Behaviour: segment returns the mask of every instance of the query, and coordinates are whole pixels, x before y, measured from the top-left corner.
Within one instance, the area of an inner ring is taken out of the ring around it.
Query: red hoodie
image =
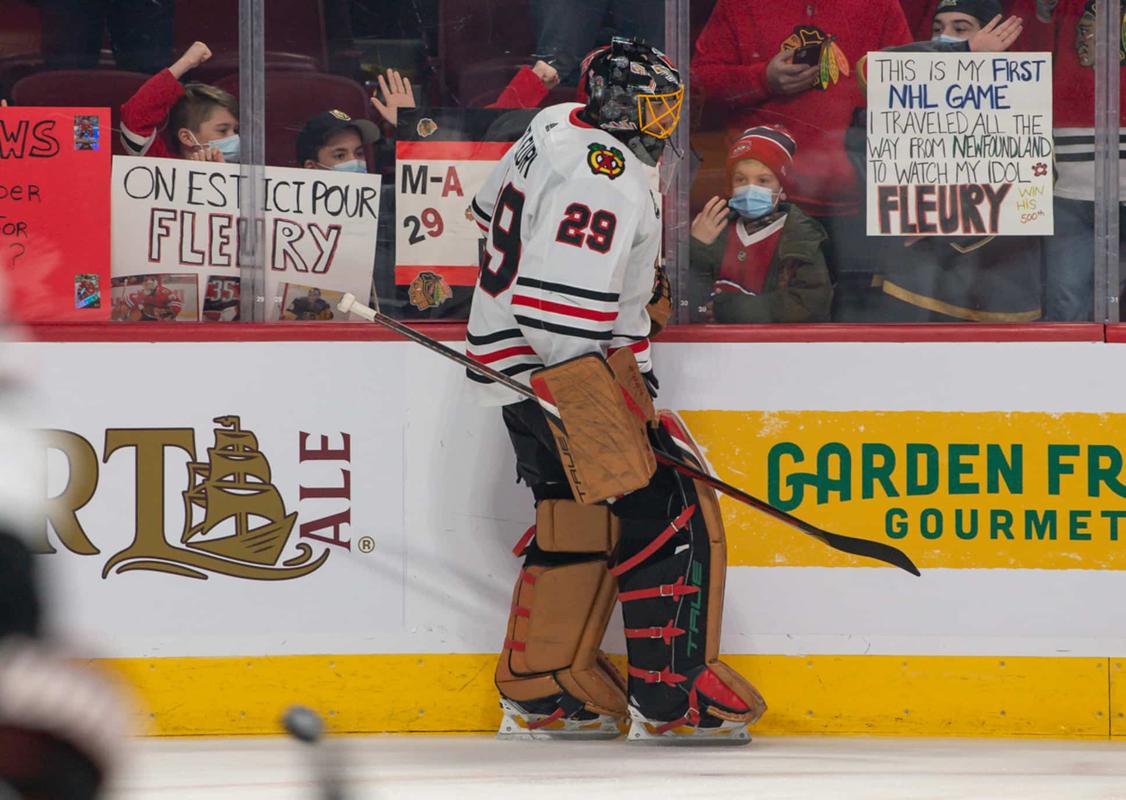
[[[854,109],[865,104],[855,78],[855,63],[868,52],[914,41],[898,0],[719,0],[697,42],[696,55],[691,66],[693,79],[706,95],[728,104],[737,132],[756,125],[784,124],[799,143],[788,190],[791,200],[812,216],[857,214],[864,190],[844,151],[844,135],[851,122]],[[826,90],[812,89],[790,96],[772,97],[766,83],[766,66],[797,26],[813,26],[836,41],[849,62],[850,72]]]
[[[166,68],[151,78],[121,107],[121,139],[127,153],[131,155],[156,157],[179,158],[180,154],[173,151],[160,133],[172,108],[184,93],[183,86]]]

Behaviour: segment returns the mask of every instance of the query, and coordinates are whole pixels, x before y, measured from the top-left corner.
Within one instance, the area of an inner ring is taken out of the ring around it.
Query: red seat
[[[310,70],[323,69],[327,61],[327,48],[322,0],[269,0],[265,5],[265,58],[268,69],[297,69]],[[194,0],[175,4],[175,48],[181,53],[196,41],[204,41],[212,50],[213,58],[189,75],[187,79],[208,83],[239,69],[239,4],[234,0]]]
[[[272,70],[265,73],[265,113],[266,163],[275,166],[297,166],[295,147],[296,139],[306,120],[318,113],[338,109],[355,118],[368,118],[371,109],[367,94],[361,85],[351,80],[330,74]],[[237,96],[239,87],[238,74],[223,77],[215,84]]]
[[[466,107],[486,97],[490,103],[497,97],[521,66],[530,64],[530,56],[535,47],[535,38],[528,10],[527,0],[440,0],[439,52],[444,80],[452,100]]]
[[[142,73],[99,69],[95,70],[63,70],[39,72],[19,79],[12,88],[12,100],[15,105],[29,106],[94,107],[110,107],[113,132],[110,138],[114,154],[124,154],[120,141],[120,108],[140,87],[150,77]]]

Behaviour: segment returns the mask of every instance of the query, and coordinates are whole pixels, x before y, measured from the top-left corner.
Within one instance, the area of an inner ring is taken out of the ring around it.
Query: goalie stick
[[[760,511],[839,551],[884,562],[918,576],[919,570],[904,552],[886,543],[836,534],[813,525],[778,509],[766,502],[713,476],[686,461],[654,446],[654,451],[657,461],[734,499]],[[562,426],[558,411],[553,405],[535,394],[532,389],[505,375],[361,303],[350,293],[345,293],[337,307],[342,312],[351,313],[381,325],[449,359],[482,376],[501,384],[524,397],[534,400],[552,420]]]

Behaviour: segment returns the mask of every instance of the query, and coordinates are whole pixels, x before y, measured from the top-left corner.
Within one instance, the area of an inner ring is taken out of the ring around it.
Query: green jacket
[[[791,204],[781,204],[780,209],[788,214],[774,255],[769,266],[762,293],[753,296],[729,291],[711,297],[713,283],[718,279],[729,236],[733,235],[735,225],[744,224],[741,219],[730,224],[711,245],[706,245],[694,238],[690,239],[690,265],[691,273],[690,300],[694,318],[707,314],[707,306],[714,301],[714,322],[727,324],[819,322],[829,320],[833,289],[821,246],[827,237],[821,225]]]

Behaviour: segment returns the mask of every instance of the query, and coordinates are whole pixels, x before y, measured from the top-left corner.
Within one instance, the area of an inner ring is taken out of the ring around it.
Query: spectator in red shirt
[[[1054,217],[1055,235],[1044,239],[1045,319],[1053,321],[1102,321],[1102,308],[1095,317],[1094,294],[1095,122],[1095,0],[1014,0],[1014,13],[1021,13],[1029,21],[1021,45],[1023,50],[1053,52],[1053,117],[1055,153]],[[1126,147],[1119,149],[1119,219],[1120,242],[1126,230],[1126,160]],[[1121,86],[1126,87],[1126,39],[1112,55],[1119,62]],[[1106,5],[1117,10],[1126,24],[1126,2],[1112,3]],[[1119,110],[1119,130],[1126,128],[1126,102]]]
[[[865,188],[845,153],[844,137],[856,109],[865,103],[856,79],[855,65],[867,52],[909,43],[913,39],[898,0],[719,0],[698,40],[691,75],[707,98],[721,102],[729,109],[731,127],[736,131],[760,125],[783,125],[792,132],[798,147],[789,182],[790,201],[825,225],[830,237],[827,247],[829,265],[839,282],[848,272],[863,286],[867,263],[867,244],[860,213]]]
[[[180,84],[180,79],[188,72],[211,58],[211,52],[205,43],[196,42],[173,65],[153,76],[121,107],[122,141],[129,155],[177,158],[219,162],[237,162],[240,155],[238,101],[230,94],[216,87],[199,83]]]

